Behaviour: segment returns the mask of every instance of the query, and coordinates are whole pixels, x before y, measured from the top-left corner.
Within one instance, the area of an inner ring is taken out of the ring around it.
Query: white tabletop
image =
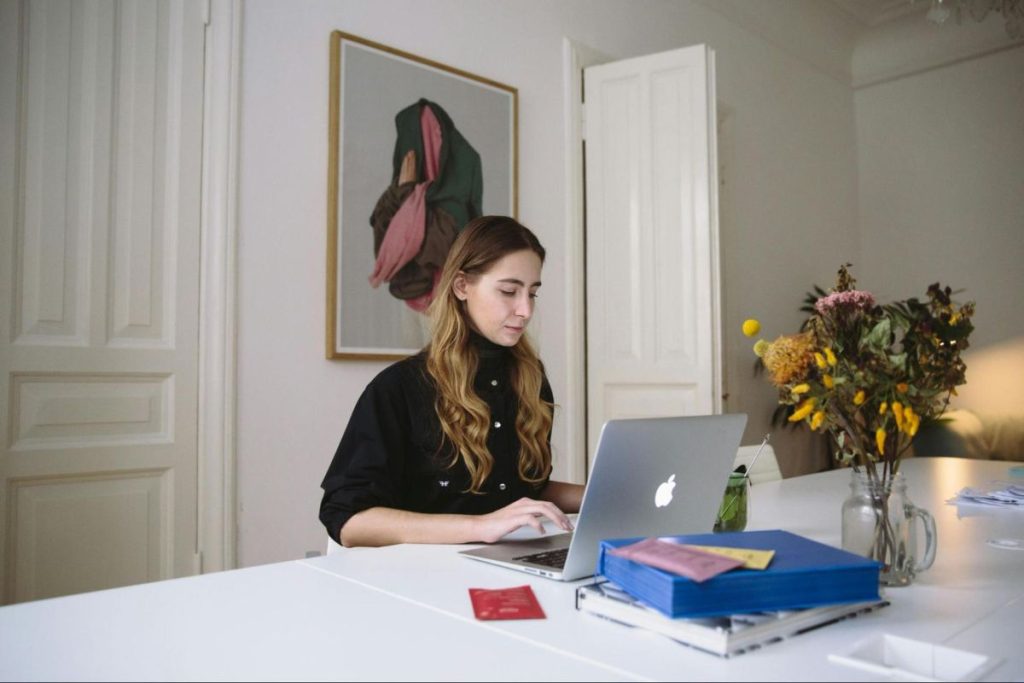
[[[574,610],[575,583],[561,583],[459,557],[460,546],[396,546],[379,549],[348,549],[328,556],[0,608],[0,679],[197,679],[644,680],[865,680],[866,673],[828,661],[828,654],[841,652],[862,638],[883,632],[969,650],[999,659],[999,666],[987,674],[990,680],[1024,680],[1018,623],[1024,603],[1024,551],[998,549],[985,543],[989,537],[1024,535],[1024,512],[959,518],[955,507],[943,504],[963,486],[1008,478],[1008,463],[940,458],[904,462],[910,500],[934,513],[940,531],[936,564],[909,587],[886,590],[891,606],[727,660],[692,650],[660,636],[606,621]],[[755,485],[751,493],[751,529],[781,528],[838,546],[840,507],[848,489],[849,472],[837,471]],[[467,589],[508,587],[531,584],[548,618],[544,620],[479,622],[473,616]]]
[[[561,653],[539,643],[497,632],[483,624],[444,611],[430,610],[295,562],[291,562],[14,605],[0,609],[0,680],[509,680],[548,680],[553,669],[564,680],[631,680],[630,674]]]

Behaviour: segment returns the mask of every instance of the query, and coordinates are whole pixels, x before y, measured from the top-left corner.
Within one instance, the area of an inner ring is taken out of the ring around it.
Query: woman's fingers
[[[528,498],[522,498],[503,509],[510,510],[514,508],[518,511],[528,512],[532,515],[546,517],[554,523],[560,528],[566,531],[571,531],[573,527],[567,516],[556,506],[552,503]]]

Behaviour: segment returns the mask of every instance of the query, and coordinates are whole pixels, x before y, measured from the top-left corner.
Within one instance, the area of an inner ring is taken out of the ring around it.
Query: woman
[[[377,546],[398,543],[495,542],[518,527],[529,526],[543,533],[541,517],[568,531],[573,529],[565,513],[579,510],[583,487],[550,480],[553,397],[539,358],[524,333],[533,313],[545,251],[533,233],[509,217],[484,216],[469,222],[451,247],[429,311],[433,322],[432,341],[422,352],[385,368],[367,387],[356,406],[324,481],[320,517],[332,538],[347,546]]]

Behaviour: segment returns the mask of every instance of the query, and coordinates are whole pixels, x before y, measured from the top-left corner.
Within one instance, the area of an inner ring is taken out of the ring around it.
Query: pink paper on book
[[[609,551],[611,554],[687,577],[696,582],[702,582],[717,575],[743,565],[744,561],[700,551],[652,538],[648,538],[641,541]]]

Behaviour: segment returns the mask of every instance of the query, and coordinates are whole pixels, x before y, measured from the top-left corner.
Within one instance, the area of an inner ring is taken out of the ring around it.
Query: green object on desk
[[[748,501],[748,479],[745,471],[741,472],[733,472],[729,478],[714,526],[714,532],[743,531],[747,523]]]

